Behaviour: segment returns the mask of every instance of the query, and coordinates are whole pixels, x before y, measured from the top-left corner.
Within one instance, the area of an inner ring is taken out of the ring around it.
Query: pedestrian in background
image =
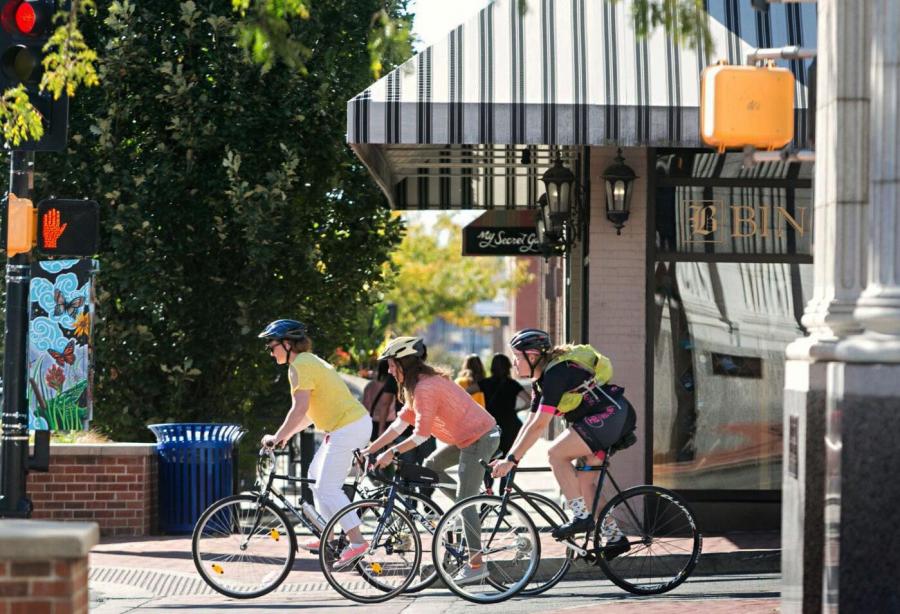
[[[517,403],[521,401],[522,407],[527,406],[530,400],[529,394],[516,380],[511,377],[511,361],[505,354],[497,353],[492,358],[490,368],[491,376],[484,379],[479,383],[485,398],[485,407],[501,428],[501,436],[498,454],[505,457],[523,425],[518,416],[516,410]],[[485,477],[485,486],[490,489],[493,485],[493,481],[488,470]]]
[[[377,365],[375,378],[367,383],[363,391],[363,403],[372,418],[372,431],[371,440],[377,439],[384,431],[387,426],[395,420],[396,416],[395,406],[397,391],[396,381],[389,372],[387,360],[380,360]]]
[[[459,385],[482,407],[485,407],[485,396],[480,386],[481,381],[485,379],[485,370],[482,362],[476,354],[469,354],[464,360],[459,373],[455,381]]]

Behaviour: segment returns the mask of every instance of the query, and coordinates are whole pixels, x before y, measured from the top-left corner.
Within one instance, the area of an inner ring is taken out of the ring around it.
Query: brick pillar
[[[69,523],[29,520],[0,520],[0,613],[9,614],[88,614],[88,551],[98,542],[99,530],[95,523],[73,522]]]

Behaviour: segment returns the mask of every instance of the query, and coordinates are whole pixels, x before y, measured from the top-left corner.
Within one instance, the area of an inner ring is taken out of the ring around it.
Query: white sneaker
[[[452,578],[455,585],[463,585],[475,583],[486,579],[489,575],[486,562],[476,568],[466,565]]]

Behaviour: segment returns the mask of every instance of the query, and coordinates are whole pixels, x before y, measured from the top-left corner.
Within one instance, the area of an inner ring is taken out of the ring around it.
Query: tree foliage
[[[495,299],[500,291],[514,289],[528,281],[528,274],[520,267],[514,267],[512,274],[507,274],[504,260],[494,257],[474,257],[462,256],[461,229],[447,215],[439,217],[431,233],[423,225],[415,224],[409,226],[400,246],[392,255],[393,271],[387,274],[390,287],[385,296],[387,301],[396,303],[398,316],[393,328],[397,335],[411,335],[431,324],[437,316],[459,326],[482,326],[488,323],[472,311],[476,302]]]
[[[101,203],[101,244],[96,335],[95,422],[118,438],[147,439],[146,423],[174,420],[235,420],[258,430],[280,419],[285,409],[286,382],[272,386],[276,371],[256,334],[268,320],[281,317],[296,317],[311,325],[317,350],[327,355],[337,345],[352,344],[355,322],[378,299],[388,255],[400,237],[401,224],[384,209],[382,196],[345,145],[346,100],[369,85],[368,50],[370,16],[385,5],[379,0],[333,0],[311,3],[301,31],[310,48],[306,75],[280,65],[264,71],[240,44],[239,17],[228,0],[173,6],[170,2],[116,0],[99,9],[101,21],[82,20],[86,42],[101,52],[97,67],[101,86],[80,92],[72,106],[68,152],[39,157],[36,194],[93,197]]]

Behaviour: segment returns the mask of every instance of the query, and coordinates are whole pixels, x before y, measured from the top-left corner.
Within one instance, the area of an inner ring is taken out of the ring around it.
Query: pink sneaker
[[[299,547],[312,553],[317,554],[320,548],[320,540],[312,540],[314,541],[309,541],[299,545]]]
[[[334,563],[333,568],[335,570],[342,570],[352,566],[364,556],[369,548],[368,543],[355,546],[349,544],[342,552],[339,559]]]

